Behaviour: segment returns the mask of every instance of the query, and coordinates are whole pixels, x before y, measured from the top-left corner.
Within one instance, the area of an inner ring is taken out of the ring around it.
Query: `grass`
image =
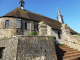
[[[55,44],[54,42],[55,46],[64,46],[66,44],[56,44],[56,41]]]
[[[80,36],[80,33],[76,34],[76,35]]]

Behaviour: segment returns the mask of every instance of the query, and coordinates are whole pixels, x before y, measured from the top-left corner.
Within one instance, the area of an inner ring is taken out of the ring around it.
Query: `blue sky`
[[[80,33],[80,27],[79,29],[80,25],[80,0],[24,0],[25,4],[24,6],[26,10],[30,10],[29,11],[43,15],[53,19],[57,20],[57,6],[58,6],[61,13],[63,15],[64,23],[67,23],[68,25],[69,26],[75,31],[79,33]],[[6,14],[11,11],[17,7],[19,7],[19,1],[21,0],[0,0],[0,16],[2,16]]]

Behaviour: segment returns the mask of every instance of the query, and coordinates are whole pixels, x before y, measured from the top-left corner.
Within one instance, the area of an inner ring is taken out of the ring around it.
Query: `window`
[[[5,47],[0,47],[0,59],[2,59],[4,54],[4,51]]]
[[[61,39],[60,32],[58,30],[58,38]]]
[[[37,25],[37,32],[38,30],[38,23]]]
[[[9,20],[6,20],[5,24],[5,28],[9,28]]]
[[[27,29],[27,22],[25,22],[25,29]]]

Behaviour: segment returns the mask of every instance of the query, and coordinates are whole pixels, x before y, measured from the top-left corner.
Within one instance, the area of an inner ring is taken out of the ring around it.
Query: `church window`
[[[58,30],[58,38],[61,39],[60,32]]]
[[[27,22],[25,22],[25,29],[27,29]]]
[[[4,51],[5,47],[0,47],[0,59],[2,59],[4,54]]]
[[[5,28],[9,28],[9,20],[6,20],[5,24]]]

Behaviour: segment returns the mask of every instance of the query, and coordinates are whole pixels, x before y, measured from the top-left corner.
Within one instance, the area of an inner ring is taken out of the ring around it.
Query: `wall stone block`
[[[62,28],[61,26],[63,36],[65,43],[65,45],[70,46],[70,48],[77,49],[79,52],[80,50],[80,36],[75,35],[71,35],[70,32],[70,31],[67,25],[66,24],[62,24]],[[64,36],[65,36],[65,37],[64,38]]]
[[[0,39],[0,48],[3,47],[5,47],[4,51],[3,56],[0,60],[57,60],[55,48],[54,44],[53,35],[52,37],[50,36],[24,36],[18,35],[20,36],[15,36],[15,38],[10,38],[6,39],[8,38],[4,39]]]
[[[17,55],[18,56],[17,59],[22,60],[22,59],[27,60],[28,59],[28,60],[56,60],[57,59],[55,54],[57,53],[55,52],[54,43],[53,44],[54,40],[52,40],[53,39],[53,37],[49,37],[49,36],[47,37],[46,36],[24,36],[23,37],[21,36],[21,37],[18,37],[20,39],[18,40],[18,52]],[[24,38],[25,37],[25,38]]]

